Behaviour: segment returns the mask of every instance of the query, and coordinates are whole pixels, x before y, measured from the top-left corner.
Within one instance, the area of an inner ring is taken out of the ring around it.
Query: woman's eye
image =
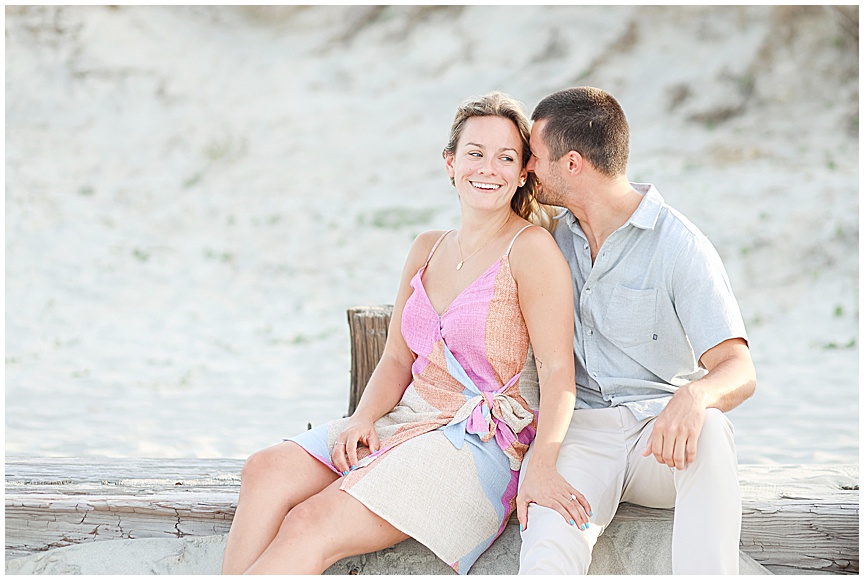
[[[502,159],[503,161],[508,162],[512,162],[513,160],[513,158],[509,156],[503,156]]]
[[[469,152],[468,155],[474,157],[480,157],[482,156],[481,153],[474,151],[473,152]]]

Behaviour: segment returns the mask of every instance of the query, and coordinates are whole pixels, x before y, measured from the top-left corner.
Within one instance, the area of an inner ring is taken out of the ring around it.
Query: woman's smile
[[[492,183],[488,183],[475,181],[469,181],[471,185],[478,189],[482,190],[491,191],[496,191],[500,189],[501,185]]]

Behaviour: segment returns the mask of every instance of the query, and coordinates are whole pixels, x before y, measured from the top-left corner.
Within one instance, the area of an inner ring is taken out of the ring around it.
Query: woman
[[[503,530],[514,507],[520,464],[538,428],[537,403],[543,440],[536,442],[530,469],[534,481],[554,476],[555,459],[575,401],[572,347],[573,297],[568,267],[549,232],[527,220],[551,221],[534,197],[534,175],[527,172],[530,127],[517,102],[498,92],[464,102],[457,112],[443,157],[461,205],[461,228],[457,231],[429,231],[415,239],[404,268],[384,352],[352,417],[325,424],[251,456],[243,468],[240,497],[225,552],[222,573],[320,573],[343,557],[376,551],[413,536],[460,573],[464,573]],[[560,486],[561,513],[573,524],[586,524],[588,506],[580,494],[565,484]],[[537,363],[541,393],[520,387],[519,379],[531,340]]]

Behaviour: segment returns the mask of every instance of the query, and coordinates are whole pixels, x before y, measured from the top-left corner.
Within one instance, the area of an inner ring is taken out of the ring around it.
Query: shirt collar
[[[631,186],[644,197],[630,218],[627,223],[641,229],[653,230],[659,217],[664,201],[658,191],[652,184],[646,183],[635,183],[631,182]]]
[[[630,182],[631,186],[644,197],[637,208],[631,216],[627,223],[641,229],[653,230],[659,217],[664,201],[658,190],[651,183],[640,183]],[[581,233],[581,226],[578,225],[578,221],[574,214],[567,208],[559,208],[559,212],[555,215],[553,219],[558,220],[563,220],[573,230],[575,225]]]

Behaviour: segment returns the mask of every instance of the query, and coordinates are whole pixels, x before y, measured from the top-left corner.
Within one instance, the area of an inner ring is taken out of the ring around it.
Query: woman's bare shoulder
[[[415,238],[414,243],[415,245],[419,244],[423,246],[427,246],[431,251],[431,248],[440,237],[445,234],[448,230],[428,230],[421,233]]]
[[[518,235],[513,244],[510,254],[510,260],[514,275],[518,272],[523,271],[534,272],[551,268],[557,268],[568,267],[552,234],[540,225],[527,228]]]
[[[438,240],[446,233],[446,230],[428,230],[418,235],[412,244],[406,265],[415,269],[424,263]]]
[[[543,227],[531,224],[531,227],[527,227],[522,231],[518,235],[514,241],[511,253],[516,252],[529,255],[538,252],[543,252],[548,251],[553,248],[557,250],[558,247],[551,233]]]

